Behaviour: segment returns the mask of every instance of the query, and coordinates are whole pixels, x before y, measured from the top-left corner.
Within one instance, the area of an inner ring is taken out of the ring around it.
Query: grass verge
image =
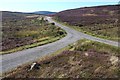
[[[27,49],[39,46],[43,45],[54,42],[61,39],[62,38],[66,36],[66,32],[65,34],[57,37],[48,37],[40,39],[35,43],[23,46],[19,47],[9,50],[5,51],[1,51],[0,54],[2,54],[2,55],[11,53],[19,51],[26,49]]]
[[[64,51],[69,50],[70,49],[70,45],[68,46],[67,46],[56,51],[47,55],[41,57],[35,61],[29,62],[25,64],[23,64],[23,65],[18,67],[13,70],[11,70],[2,74],[2,77],[6,77],[11,75],[12,74],[19,72],[19,70],[23,69],[22,68],[27,66],[33,63],[34,62],[38,62],[47,60],[52,58],[53,57],[57,56],[58,55]],[[72,44],[71,43],[71,45],[72,45]]]
[[[61,24],[69,27],[76,30],[77,31],[82,32],[86,34],[90,35],[101,38],[110,40],[117,41],[117,43],[120,39],[119,37],[113,37],[105,36],[98,34],[92,33],[94,32],[88,31],[87,30],[80,28],[82,27],[76,26],[72,26],[66,23],[64,23],[55,19],[56,18],[53,18],[55,21]]]

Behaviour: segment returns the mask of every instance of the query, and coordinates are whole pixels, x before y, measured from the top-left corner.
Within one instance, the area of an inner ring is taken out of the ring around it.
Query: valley
[[[80,8],[67,10],[63,11],[50,15],[40,15],[32,13],[28,14],[29,13],[23,14],[24,13],[3,12],[3,21],[2,38],[3,36],[2,43],[2,49],[0,57],[2,57],[2,60],[0,62],[3,66],[0,66],[1,77],[4,79],[29,79],[36,78],[34,79],[45,78],[66,78],[70,79],[74,78],[85,79],[89,79],[98,78],[102,79],[104,78],[119,79],[120,73],[120,68],[119,70],[120,62],[120,48],[119,43],[120,45],[119,39],[120,41],[119,32],[119,26],[120,28],[119,19],[120,15],[119,14],[119,9],[120,5],[108,5],[104,6],[86,7]],[[35,62],[37,69],[34,65],[31,69],[31,67]]]

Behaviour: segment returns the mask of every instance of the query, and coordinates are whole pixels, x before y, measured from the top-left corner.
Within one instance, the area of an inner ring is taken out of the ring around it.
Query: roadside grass
[[[91,49],[95,50],[99,52],[102,52],[111,53],[111,55],[118,55],[116,56],[120,55],[120,48],[115,46],[113,46],[106,44],[98,42],[85,39],[78,41],[74,44],[76,45],[71,45],[71,48],[74,52],[74,50],[81,51],[87,51]]]
[[[107,60],[111,59],[108,57],[115,56],[120,57],[120,48],[106,44],[89,40],[85,39],[82,39],[67,46],[53,53],[51,53],[45,56],[41,57],[35,61],[31,62],[28,63],[21,66],[20,66],[14,70],[11,71],[7,73],[4,73],[4,76],[10,78],[8,77],[17,78],[26,78],[24,77],[33,78],[31,77],[38,78],[46,78],[50,77],[63,78],[70,77],[70,74],[69,74],[71,71],[71,75],[79,75],[79,77],[90,78],[90,76],[94,77],[96,76],[101,77],[101,75],[110,76],[115,76],[119,74],[118,67],[117,65],[111,65]],[[29,66],[34,62],[36,62],[41,64],[40,69],[36,70],[28,71],[29,70]],[[84,53],[89,53],[89,55],[95,54],[91,57],[91,56],[88,57],[84,56]],[[81,58],[83,62],[79,65],[78,62],[82,61],[81,60]],[[96,72],[99,72],[99,71],[101,72],[96,74]],[[82,70],[81,68],[81,65],[83,65],[82,66]],[[93,76],[93,72],[95,72],[94,74]],[[71,63],[72,65],[72,66],[70,65]]]
[[[50,53],[47,55],[43,56],[36,60],[31,62],[29,62],[25,64],[23,64],[23,65],[9,71],[2,74],[2,76],[3,78],[8,76],[12,76],[11,75],[20,71],[22,70],[20,69],[23,69],[27,66],[32,64],[34,62],[39,62],[48,60],[58,55],[64,51],[69,50],[70,49],[70,45],[67,46],[56,51],[52,53]],[[71,45],[72,45],[72,44],[71,43]]]
[[[114,24],[100,24],[96,25],[98,24],[94,25],[96,27],[94,28],[93,29],[97,28],[98,25],[99,29],[102,25],[102,27],[107,27],[106,29],[102,29],[101,27],[101,29],[97,30],[92,30],[92,28],[89,28],[93,26],[80,26],[82,27],[77,26],[73,26],[68,24],[68,23],[56,20],[56,18],[53,18],[55,21],[63,25],[67,26],[76,30],[84,33],[87,34],[97,37],[110,40],[117,41],[117,42],[120,41],[119,32],[118,26],[116,24],[114,28],[113,25]],[[109,27],[111,27],[111,28],[107,28]]]
[[[62,38],[66,36],[66,34],[63,35],[55,37],[47,37],[39,39],[38,39],[36,43],[33,43],[31,44],[18,47],[16,47],[16,48],[5,51],[1,51],[0,54],[2,54],[2,55],[11,53],[19,51],[26,49],[32,48],[35,47],[40,46],[54,42],[61,39]]]

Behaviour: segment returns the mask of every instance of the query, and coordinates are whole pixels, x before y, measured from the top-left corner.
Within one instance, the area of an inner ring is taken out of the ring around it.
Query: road
[[[77,31],[65,26],[54,21],[49,17],[46,17],[46,18],[50,23],[53,22],[55,23],[55,25],[60,27],[66,31],[67,32],[67,36],[63,38],[62,39],[52,43],[41,46],[40,46],[33,48],[20,51],[9,54],[4,55],[0,55],[1,58],[2,56],[2,60],[0,60],[0,64],[2,64],[2,66],[0,66],[0,72],[2,73],[8,71],[17,67],[28,62],[36,60],[36,59],[49,54],[54,52],[72,43],[77,41],[78,40],[85,38],[91,40],[100,42],[108,44],[115,46],[118,46],[118,42],[116,42],[108,40],[98,38],[82,33]]]

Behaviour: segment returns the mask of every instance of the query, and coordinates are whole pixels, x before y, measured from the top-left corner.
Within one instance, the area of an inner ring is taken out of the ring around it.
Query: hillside
[[[9,53],[20,50],[29,48],[33,47],[38,46],[52,42],[57,40],[64,36],[64,30],[63,30],[60,28],[55,26],[55,25],[48,23],[49,22],[44,19],[44,16],[32,14],[27,14],[15,12],[10,12],[6,11],[4,12],[3,10],[2,15],[2,31],[0,35],[2,35],[2,41],[1,45],[2,49],[2,53],[1,51],[0,54],[3,53]]]
[[[120,11],[120,9],[119,11],[120,5],[114,5],[112,6],[101,6],[91,7],[87,7],[75,9],[68,10],[60,12],[55,15],[57,17],[62,21],[67,22],[70,24],[75,25],[80,25],[78,24],[85,25],[89,25],[96,24],[107,23],[105,24],[113,23],[117,22],[117,20],[120,15],[118,12]]]
[[[120,40],[120,38],[118,34],[119,32],[120,22],[119,17],[120,19],[120,5],[109,5],[105,6],[100,6],[90,7],[86,7],[74,9],[67,10],[60,12],[56,14],[55,15],[55,19],[61,22],[63,22],[68,25],[69,25],[73,28],[77,30],[82,31],[84,32],[92,35],[95,36],[107,39],[118,41]]]

